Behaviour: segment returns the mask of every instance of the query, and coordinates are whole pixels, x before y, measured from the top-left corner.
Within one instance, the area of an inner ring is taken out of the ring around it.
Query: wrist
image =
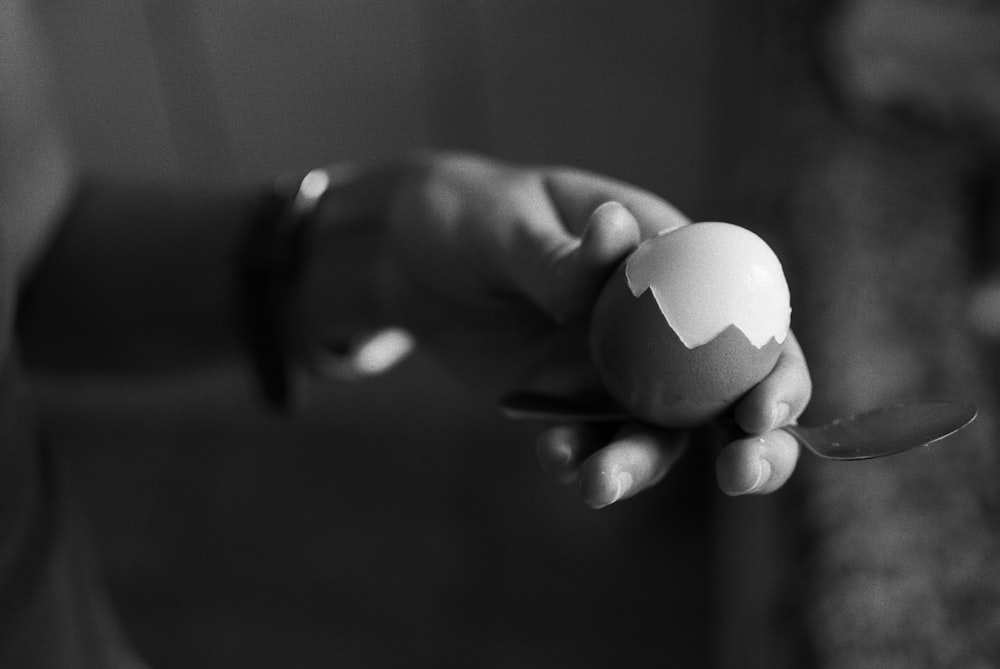
[[[297,314],[299,333],[298,357],[310,372],[321,377],[347,379],[379,373],[390,367],[413,347],[407,335],[399,329],[386,306],[380,277],[384,254],[383,249],[387,206],[397,185],[396,174],[388,168],[364,168],[345,164],[329,171],[330,183],[320,200],[306,229],[304,268],[297,298]]]
[[[375,279],[376,268],[380,260],[385,215],[365,190],[367,174],[364,168],[351,164],[343,164],[328,170],[316,171],[329,179],[303,227],[304,249],[302,276],[297,297],[300,324],[308,346],[340,349],[359,332],[374,330],[386,326],[390,320],[380,298]]]
[[[279,211],[275,211],[273,196],[262,209],[263,221],[254,226],[244,267],[249,334],[256,366],[268,401],[283,409],[296,398],[305,376],[355,378],[385,371],[412,350],[412,341],[404,331],[394,327],[384,303],[379,276],[387,208],[406,171],[393,166],[367,168],[345,163],[328,169],[314,170],[288,187],[278,186]]]

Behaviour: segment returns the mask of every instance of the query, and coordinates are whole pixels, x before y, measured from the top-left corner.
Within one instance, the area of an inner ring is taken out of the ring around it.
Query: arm
[[[96,183],[84,187],[24,292],[18,328],[28,368],[56,375],[147,375],[195,369],[201,366],[238,363],[247,353],[241,264],[250,228],[262,212],[266,191],[264,187],[215,192],[201,192],[175,187]],[[310,303],[323,303],[325,312],[336,315],[324,324],[325,335],[333,337],[378,324],[378,307],[370,284],[358,279],[372,267],[378,238],[377,215],[369,216],[317,238],[308,253]],[[381,176],[359,189],[374,207],[386,200],[378,190],[389,187],[389,178]]]
[[[579,170],[513,166],[473,156],[425,156],[394,165],[366,168],[322,199],[311,227],[298,315],[319,342],[338,341],[357,330],[397,323],[412,332],[425,350],[470,384],[493,391],[522,387],[565,393],[601,390],[586,344],[590,308],[608,276],[641,239],[688,222],[671,204],[638,188]],[[240,289],[233,263],[256,205],[248,194],[199,196],[111,189],[94,193],[71,218],[42,267],[26,304],[22,330],[29,362],[37,367],[82,372],[163,371],[232,358],[241,345]],[[539,457],[564,478],[579,478],[585,500],[600,507],[635,494],[661,480],[683,450],[686,432],[630,422],[618,435],[592,435],[581,425],[543,432]],[[758,437],[734,441],[719,456],[719,483],[728,493],[770,492],[788,481],[799,453],[795,442],[776,429],[799,416],[809,398],[809,370],[791,337],[776,370],[741,402],[736,417],[743,430]]]
[[[254,215],[257,198],[249,193],[195,195],[170,189],[101,183],[85,187],[64,221],[24,294],[18,329],[28,366],[56,374],[131,373],[167,370],[223,359],[233,353],[238,335],[237,284],[232,265],[245,222]]]

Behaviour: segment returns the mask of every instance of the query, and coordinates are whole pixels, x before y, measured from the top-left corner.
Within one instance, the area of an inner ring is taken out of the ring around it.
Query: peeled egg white
[[[788,287],[778,257],[760,237],[746,229],[726,223],[709,222],[684,226],[645,241],[631,254],[606,284],[595,306],[591,330],[592,356],[611,395],[635,416],[660,425],[681,427],[707,423],[721,414],[772,370],[789,329],[791,311]]]

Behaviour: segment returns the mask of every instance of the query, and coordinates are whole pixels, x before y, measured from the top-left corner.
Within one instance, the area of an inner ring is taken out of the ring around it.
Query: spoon
[[[814,426],[787,425],[780,428],[790,434],[805,448],[820,457],[835,460],[862,460],[892,455],[935,442],[953,434],[973,421],[977,414],[977,408],[967,403],[952,401],[913,401],[892,404],[835,420],[824,425]],[[627,420],[631,417],[618,406],[606,401],[592,402],[542,393],[519,391],[504,396],[499,402],[506,417],[517,420],[534,420],[550,422],[614,422]]]

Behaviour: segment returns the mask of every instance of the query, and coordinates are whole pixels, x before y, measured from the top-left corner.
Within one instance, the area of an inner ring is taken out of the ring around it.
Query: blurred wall
[[[707,191],[701,178],[715,113],[709,106],[717,55],[713,3],[642,0],[622,4],[596,0],[498,1],[425,0],[253,2],[193,0],[167,3],[78,2],[52,1],[46,4],[54,34],[68,120],[84,167],[108,173],[191,179],[253,179],[328,161],[394,155],[419,145],[478,150],[514,160],[570,163],[641,183],[687,207],[697,207]]]
[[[242,380],[216,376],[176,382],[149,392],[80,390],[49,404],[70,478],[89,508],[117,601],[141,650],[163,666],[465,666],[500,667],[632,665],[669,656],[680,666],[705,666],[712,644],[711,470],[704,459],[688,458],[672,483],[621,508],[594,513],[583,509],[572,490],[553,486],[534,465],[529,429],[500,421],[489,398],[470,396],[419,356],[387,377],[357,386],[314,389],[308,409],[293,419],[258,416]],[[66,116],[82,167],[91,172],[204,183],[252,181],[330,161],[377,158],[424,146],[472,149],[519,161],[573,164],[629,180],[658,192],[699,218],[712,217],[719,193],[710,160],[730,110],[719,110],[717,6],[712,2],[558,0],[350,0],[134,2],[49,0],[44,11],[53,35]]]

